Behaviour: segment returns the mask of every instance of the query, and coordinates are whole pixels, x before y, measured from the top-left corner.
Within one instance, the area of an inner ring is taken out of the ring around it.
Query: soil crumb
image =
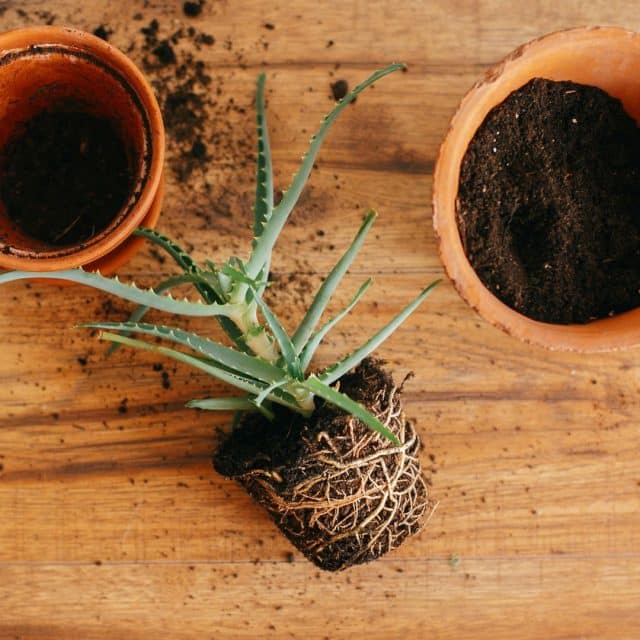
[[[340,79],[331,84],[332,95],[335,101],[339,101],[343,99],[347,94],[349,90],[347,81],[343,79]]]
[[[462,162],[457,207],[457,218],[465,253],[482,282],[503,302],[532,319],[559,324],[583,323],[627,311],[640,305],[640,130],[619,101],[598,88],[574,83],[535,79],[515,91],[489,113],[472,140]]]
[[[110,33],[112,33],[103,25],[99,25],[98,27],[93,30],[93,34],[98,37],[106,41],[108,41]]]
[[[204,0],[200,0],[196,2],[190,1],[184,2],[183,7],[183,11],[186,16],[191,17],[196,17],[200,15],[202,11],[204,4]]]

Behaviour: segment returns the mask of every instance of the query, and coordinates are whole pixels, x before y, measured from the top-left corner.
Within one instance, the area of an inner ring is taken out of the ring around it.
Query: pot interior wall
[[[22,50],[6,52],[0,60],[0,95],[4,96],[0,104],[0,152],[7,142],[22,131],[29,120],[43,111],[80,111],[109,121],[121,140],[126,151],[134,186],[128,200],[120,211],[114,212],[114,218],[109,227],[90,239],[89,243],[98,239],[115,227],[135,204],[148,175],[148,125],[135,94],[122,77],[85,52],[58,45],[45,45]],[[28,236],[8,218],[4,204],[0,202],[0,240],[14,251],[23,251],[44,256],[51,251],[60,250]]]

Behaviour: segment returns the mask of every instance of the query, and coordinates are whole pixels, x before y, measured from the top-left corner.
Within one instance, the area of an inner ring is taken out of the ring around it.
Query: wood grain
[[[320,574],[293,550],[240,488],[213,473],[209,460],[226,417],[185,410],[185,401],[223,388],[196,372],[166,363],[170,386],[166,390],[154,356],[123,350],[106,362],[102,345],[89,333],[71,328],[79,320],[124,316],[126,304],[105,307],[105,297],[82,288],[16,284],[2,289],[0,318],[0,638],[40,639],[253,638],[349,638],[634,639],[640,637],[640,433],[638,429],[640,370],[636,351],[590,356],[548,352],[516,342],[482,322],[444,282],[416,315],[380,350],[400,378],[412,369],[416,375],[406,384],[406,407],[425,440],[424,462],[439,506],[426,530],[382,561],[337,575]],[[242,155],[245,141],[253,135],[252,92],[258,69],[267,70],[270,124],[278,188],[284,188],[316,124],[330,107],[330,83],[340,76],[353,84],[390,60],[406,61],[410,72],[385,79],[348,109],[327,140],[302,203],[280,241],[274,267],[279,278],[273,300],[286,325],[293,326],[315,286],[348,243],[367,207],[376,206],[381,217],[333,306],[344,304],[363,279],[373,274],[376,286],[363,302],[360,316],[347,318],[323,348],[317,364],[327,363],[396,313],[424,285],[442,274],[430,222],[431,176],[439,144],[458,101],[486,67],[523,42],[553,30],[585,24],[616,24],[640,30],[640,15],[633,0],[501,2],[497,0],[295,2],[278,5],[249,1],[208,0],[201,18],[188,21],[174,0],[92,2],[0,1],[0,24],[4,30],[49,20],[90,30],[102,23],[113,29],[112,43],[124,48],[155,15],[165,30],[194,25],[216,36],[216,44],[200,52],[223,96],[243,106],[205,172],[185,187],[170,174],[160,229],[194,248],[196,258],[243,255],[249,239],[253,170]],[[145,249],[121,274],[149,284],[170,270]],[[186,326],[218,335],[206,320],[193,320]]]

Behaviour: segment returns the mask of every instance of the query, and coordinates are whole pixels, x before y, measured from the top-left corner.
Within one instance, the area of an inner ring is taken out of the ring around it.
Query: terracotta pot
[[[506,332],[522,340],[552,349],[587,351],[606,351],[640,345],[640,308],[616,316],[579,325],[560,325],[535,321],[515,311],[496,298],[482,283],[466,258],[456,223],[456,202],[461,163],[469,143],[490,110],[535,76],[555,80],[566,80],[596,86],[622,101],[627,113],[640,122],[640,34],[617,28],[594,28],[575,29],[551,34],[522,46],[487,71],[483,80],[474,85],[462,101],[450,124],[449,130],[441,147],[435,170],[433,190],[434,227],[438,238],[440,256],[447,273],[463,299],[483,317]]]
[[[122,138],[133,174],[133,184],[128,201],[115,215],[108,227],[82,243],[68,246],[52,246],[28,236],[13,224],[0,201],[0,267],[33,271],[49,271],[80,266],[109,272],[122,265],[138,249],[139,241],[129,237],[139,225],[153,226],[157,220],[162,202],[162,175],[164,155],[164,131],[160,109],[150,86],[136,66],[122,53],[101,39],[73,29],[53,27],[35,27],[0,34],[0,148],[31,118],[44,110],[54,110],[71,101],[77,110],[79,104],[89,114],[109,120]]]

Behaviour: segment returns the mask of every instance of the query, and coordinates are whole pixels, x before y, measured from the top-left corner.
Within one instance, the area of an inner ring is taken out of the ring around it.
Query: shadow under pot
[[[603,351],[630,347],[640,343],[640,129],[640,82],[635,71],[640,63],[640,35],[618,28],[582,28],[552,34],[522,46],[493,68],[464,96],[441,147],[435,171],[433,193],[434,223],[441,259],[454,286],[471,307],[496,326],[523,341],[558,350]]]
[[[126,56],[104,41],[89,34],[65,28],[47,27],[23,29],[0,35],[0,177],[0,267],[33,271],[48,271],[78,267],[110,273],[133,256],[142,241],[130,236],[138,226],[155,226],[162,202],[162,169],[164,153],[164,133],[160,111],[152,90],[140,72]]]

